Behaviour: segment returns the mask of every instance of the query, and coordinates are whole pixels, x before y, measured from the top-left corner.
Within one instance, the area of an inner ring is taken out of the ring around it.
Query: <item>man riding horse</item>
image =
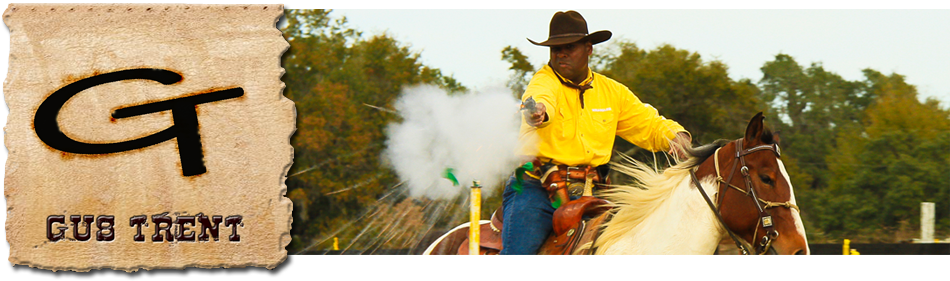
[[[548,40],[540,43],[527,39],[533,44],[550,48],[550,62],[533,76],[521,98],[526,106],[521,127],[521,138],[526,139],[535,134],[539,137],[533,169],[529,169],[522,180],[518,179],[517,172],[507,181],[503,196],[502,254],[536,254],[553,229],[552,216],[557,207],[581,195],[590,195],[591,188],[606,181],[607,164],[611,156],[615,136],[619,136],[642,148],[652,151],[666,151],[678,158],[685,157],[684,147],[690,146],[691,136],[681,125],[660,115],[656,109],[643,102],[624,85],[589,69],[588,64],[594,45],[609,40],[612,32],[604,30],[588,34],[586,21],[577,11],[556,12],[551,21]]]

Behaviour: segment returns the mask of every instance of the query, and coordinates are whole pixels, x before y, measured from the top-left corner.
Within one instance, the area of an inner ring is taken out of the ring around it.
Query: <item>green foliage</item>
[[[771,108],[768,120],[773,129],[781,132],[781,143],[784,153],[783,158],[796,191],[796,196],[801,206],[820,206],[815,208],[806,207],[801,211],[809,232],[817,228],[815,224],[826,198],[821,198],[823,190],[827,188],[828,182],[836,178],[829,170],[825,157],[837,150],[836,136],[860,129],[864,111],[873,99],[873,93],[867,91],[866,85],[860,82],[847,81],[836,74],[825,71],[820,63],[813,63],[807,68],[800,65],[790,55],[778,54],[773,61],[766,62],[762,68],[763,77],[759,82],[762,88],[762,98]],[[852,161],[849,165],[858,165]]]
[[[531,76],[536,69],[528,60],[527,56],[523,55],[518,48],[508,45],[502,51],[502,59],[512,65],[509,70],[513,71],[508,81],[507,85],[513,92],[516,98],[520,100],[530,79]]]
[[[734,139],[743,133],[749,117],[763,109],[758,89],[750,80],[735,81],[728,77],[728,67],[720,61],[704,62],[699,54],[676,48],[670,45],[663,45],[653,50],[639,49],[634,43],[623,41],[616,41],[605,49],[595,48],[592,69],[625,85],[644,102],[656,107],[661,115],[678,122],[691,133],[695,144],[709,143],[719,138]],[[632,156],[640,161],[651,162],[659,162],[662,166],[670,162],[664,153],[654,153],[641,149],[618,137],[615,142],[614,150]]]
[[[698,53],[677,49],[670,45],[664,45],[650,51],[639,49],[634,43],[619,41],[613,45],[619,50],[603,52],[597,49],[598,56],[594,59],[598,62],[595,70],[629,87],[643,102],[651,104],[664,116],[677,121],[690,131],[696,143],[707,143],[720,138],[735,138],[743,132],[749,118],[762,109],[760,100],[757,96],[759,90],[748,80],[735,81],[728,77],[728,67],[719,61],[704,62]]]
[[[333,19],[327,10],[286,10],[287,26],[281,30],[291,46],[281,59],[287,75],[282,76],[286,86],[285,95],[297,104],[297,133],[290,139],[295,149],[295,159],[287,181],[289,196],[294,202],[293,238],[289,251],[295,252],[328,238],[332,231],[339,230],[370,210],[375,218],[414,212],[418,206],[382,206],[379,199],[389,196],[390,204],[402,202],[405,196],[392,187],[399,183],[397,177],[379,161],[383,147],[385,126],[398,118],[395,114],[371,107],[389,108],[405,86],[417,84],[434,84],[450,91],[465,91],[464,87],[451,77],[443,76],[440,70],[421,65],[419,56],[392,38],[382,34],[364,39],[361,32],[348,27],[345,18]],[[349,240],[372,231],[337,233],[341,240]],[[406,236],[389,242],[397,244],[415,237]],[[421,227],[417,221],[400,227]],[[354,225],[353,229],[371,229],[361,225]]]
[[[935,202],[939,205],[948,203],[950,182],[947,178],[950,155],[947,151],[950,116],[935,100],[919,102],[915,87],[906,83],[901,75],[894,74],[887,76],[866,68],[864,81],[847,81],[836,74],[825,71],[820,63],[813,63],[809,68],[801,67],[790,55],[780,54],[772,61],[766,62],[762,69],[764,75],[760,83],[764,100],[774,107],[773,123],[782,133],[783,156],[796,190],[808,231],[830,240],[849,238],[855,241],[876,242],[895,242],[908,239],[919,224],[919,202]],[[938,207],[938,231],[950,231],[946,208]]]
[[[823,193],[824,201],[817,210],[820,215],[816,223],[827,233],[840,236],[869,236],[876,228],[896,229],[905,221],[913,229],[919,229],[920,202],[936,202],[937,229],[946,231],[950,222],[946,199],[950,197],[950,153],[946,152],[950,144],[950,111],[940,108],[935,99],[920,103],[915,87],[905,83],[902,76],[895,74],[887,76],[869,69],[864,71],[868,88],[877,99],[866,111],[867,117],[863,129],[840,133],[837,140],[839,154],[826,156],[833,176],[827,191]],[[898,237],[891,239],[872,237],[868,239],[886,242],[896,242],[910,237]]]

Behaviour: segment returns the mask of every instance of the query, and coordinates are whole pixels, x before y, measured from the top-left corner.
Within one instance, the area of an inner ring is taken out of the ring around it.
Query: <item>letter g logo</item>
[[[202,174],[207,171],[204,164],[202,147],[200,139],[196,105],[200,104],[239,97],[244,94],[243,89],[239,87],[117,109],[111,116],[117,119],[170,110],[172,111],[173,125],[161,131],[141,138],[114,143],[88,143],[77,141],[65,135],[60,129],[57,119],[60,110],[69,99],[82,91],[102,84],[125,80],[141,79],[154,81],[167,85],[173,84],[183,80],[182,76],[174,72],[162,69],[143,69],[124,70],[92,76],[69,84],[56,91],[41,103],[34,116],[34,125],[35,131],[40,140],[55,149],[67,152],[81,154],[107,154],[147,147],[175,138],[177,141],[183,176],[192,176]]]

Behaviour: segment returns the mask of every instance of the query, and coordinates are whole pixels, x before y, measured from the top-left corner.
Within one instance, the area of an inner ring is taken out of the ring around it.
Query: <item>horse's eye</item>
[[[768,176],[764,175],[760,175],[760,178],[762,182],[766,184],[771,185],[773,184],[772,179]]]

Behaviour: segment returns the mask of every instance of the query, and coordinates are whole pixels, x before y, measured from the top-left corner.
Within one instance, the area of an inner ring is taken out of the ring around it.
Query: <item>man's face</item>
[[[559,45],[550,47],[550,59],[552,67],[563,76],[571,80],[575,83],[581,83],[580,79],[586,78],[589,57],[592,52],[592,44],[588,42],[576,42],[571,44]]]

